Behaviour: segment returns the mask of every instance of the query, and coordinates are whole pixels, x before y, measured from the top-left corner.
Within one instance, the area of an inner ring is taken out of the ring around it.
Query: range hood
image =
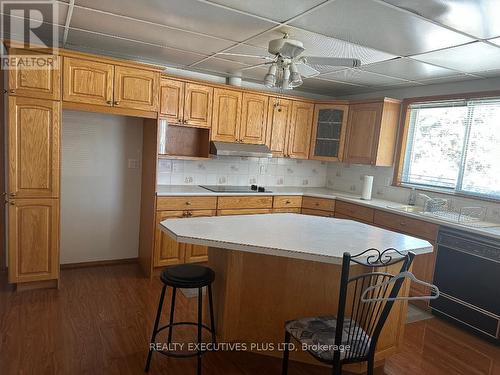
[[[247,157],[272,158],[272,153],[267,145],[257,144],[231,143],[227,142],[214,141],[210,143],[210,153],[219,156],[238,156]]]

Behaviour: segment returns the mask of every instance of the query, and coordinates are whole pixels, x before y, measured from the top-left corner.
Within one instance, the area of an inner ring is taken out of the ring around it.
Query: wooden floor
[[[62,270],[60,289],[15,293],[6,283],[6,276],[2,274],[0,282],[0,371],[2,375],[23,374],[141,374],[146,356],[150,333],[161,286],[158,279],[151,280],[143,278],[136,264]],[[438,319],[434,319],[407,324],[403,351],[386,362],[385,368],[376,374],[405,375],[436,375],[440,374],[489,375],[500,375],[500,347],[488,343]],[[280,360],[264,356],[240,352],[215,352],[206,354],[203,361],[204,374],[261,374],[280,374]],[[195,359],[171,359],[155,354],[150,373],[176,375],[195,374]],[[195,320],[196,298],[189,299],[179,294],[177,309],[178,318]],[[291,362],[290,374],[326,375],[330,373],[326,368]],[[194,338],[194,331],[180,331],[174,339],[186,339],[190,334]]]

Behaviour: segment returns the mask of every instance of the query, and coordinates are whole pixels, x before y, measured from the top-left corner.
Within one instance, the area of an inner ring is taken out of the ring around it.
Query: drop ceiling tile
[[[298,91],[302,91],[313,92],[334,97],[340,95],[365,91],[368,89],[370,89],[365,86],[353,85],[346,83],[332,81],[315,78],[309,78],[304,80],[304,83],[298,89]]]
[[[290,24],[304,29],[355,43],[397,55],[404,56],[421,53],[466,43],[474,40],[461,34],[447,29],[409,13],[398,10],[393,7],[371,0],[336,0],[295,20]]]
[[[499,46],[500,46],[500,37],[498,38],[490,39],[489,42],[490,42]]]
[[[273,39],[277,39],[282,38],[285,32],[288,33],[290,38],[303,42],[305,50],[303,54],[305,56],[337,57],[350,58],[357,58],[361,60],[362,64],[368,64],[394,58],[397,56],[370,48],[315,33],[300,29],[288,26],[284,26],[279,29],[269,31],[257,37],[251,39],[246,43],[263,48],[267,50],[269,41]]]
[[[344,70],[321,75],[319,78],[323,79],[327,79],[336,81],[368,86],[383,86],[404,83],[405,81],[400,79],[381,75],[368,72],[357,69],[344,69]]]
[[[267,0],[254,0],[250,1],[246,0],[208,0],[211,2],[227,6],[231,8],[236,9],[263,17],[280,22],[288,20],[304,12],[325,1],[326,0],[275,0],[271,1]]]
[[[414,56],[412,58],[417,60],[457,70],[463,72],[471,73],[497,69],[500,69],[500,48],[481,42],[476,42],[465,45]]]
[[[204,55],[167,48],[106,36],[100,35],[78,30],[70,29],[66,47],[68,48],[97,53],[138,61],[144,61],[151,62],[162,65],[181,66],[186,66],[202,59]]]
[[[127,0],[108,0],[104,1],[92,0],[77,0],[78,5],[126,16],[152,22],[231,40],[242,41],[256,34],[264,31],[276,25],[276,23],[271,22],[230,10],[201,1],[191,0],[151,0],[147,1]]]
[[[24,38],[23,40],[24,35],[5,32],[4,35],[4,39],[9,40],[21,42],[24,42]],[[47,45],[51,45],[53,36],[52,32],[48,32],[50,33],[41,33],[40,37],[41,41]],[[64,27],[63,27],[55,25],[53,26],[56,27],[56,32],[58,36],[58,44],[60,44],[56,47],[60,47],[63,39],[64,31]]]
[[[500,26],[497,15],[500,14],[500,2],[497,0],[462,0],[458,1],[440,0],[427,0],[423,1],[407,0],[383,0],[386,2],[396,6],[410,11],[437,22],[481,39],[486,39],[500,35]]]
[[[460,74],[458,75],[445,77],[441,77],[423,80],[421,80],[418,82],[425,85],[434,84],[440,84],[457,82],[482,79],[481,78],[481,77],[465,74]]]
[[[457,75],[457,71],[450,70],[407,58],[401,58],[374,64],[363,67],[363,70],[404,79],[409,80],[416,80],[416,81],[438,77],[441,77]]]
[[[474,73],[478,76],[486,78],[493,78],[500,77],[500,69],[493,69],[495,70],[491,70]]]
[[[56,10],[56,16],[54,20],[53,19],[51,23],[57,25],[64,26],[66,20],[68,9],[68,5],[64,3],[56,2],[57,9]],[[29,15],[33,21],[40,21],[49,22],[48,20],[44,20],[42,15],[40,13],[36,12],[31,12],[33,13]],[[0,12],[0,15],[3,15],[5,13]],[[13,17],[17,18],[18,17],[12,16]]]
[[[87,30],[130,39],[139,40],[146,42],[185,50],[203,54],[210,54],[234,45],[234,42],[216,38],[210,37],[195,33],[182,31],[174,28],[170,28],[146,22],[137,21],[107,13],[93,11],[86,8],[75,8],[72,16],[71,27]]]
[[[213,57],[193,66],[197,70],[204,70],[224,74],[234,74],[238,75],[241,73],[240,70],[241,69],[247,66],[247,65],[232,61]]]

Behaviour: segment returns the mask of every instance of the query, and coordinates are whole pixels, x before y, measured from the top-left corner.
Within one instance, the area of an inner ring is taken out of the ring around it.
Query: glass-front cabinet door
[[[315,107],[315,112],[313,126],[313,131],[311,141],[310,159],[333,161],[341,161],[343,152],[346,130],[348,114],[348,105],[318,104]]]

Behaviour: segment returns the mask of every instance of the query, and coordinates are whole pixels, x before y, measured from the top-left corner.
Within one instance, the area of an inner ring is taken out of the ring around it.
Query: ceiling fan
[[[315,68],[334,67],[359,67],[361,63],[360,59],[350,58],[322,57],[314,56],[305,56],[301,54],[305,51],[302,41],[290,39],[288,33],[285,33],[283,38],[271,40],[268,47],[268,52],[275,57],[221,52],[217,54],[230,56],[251,57],[267,60],[266,62],[260,63],[239,70],[242,71],[255,68],[261,66],[269,66],[268,72],[263,80],[266,87],[276,87],[282,90],[288,90],[300,86],[303,82],[302,77],[307,78],[313,77],[321,73]]]

